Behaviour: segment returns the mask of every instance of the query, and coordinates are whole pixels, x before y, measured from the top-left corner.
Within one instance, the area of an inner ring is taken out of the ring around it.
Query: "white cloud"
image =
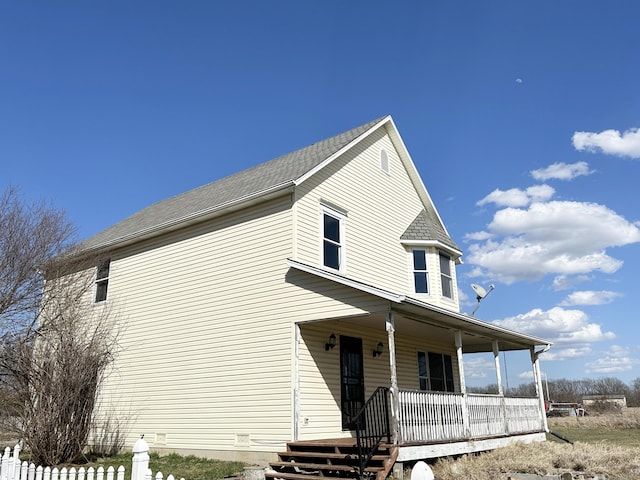
[[[598,291],[586,290],[584,291],[579,291],[573,292],[566,297],[559,305],[562,306],[591,305],[601,305],[610,303],[623,295],[619,293],[611,291]]]
[[[640,228],[604,206],[593,203],[562,201],[553,201],[545,203],[533,203],[527,209],[507,208],[497,211],[486,231],[494,236],[484,242],[470,245],[466,263],[476,266],[476,273],[490,277],[508,284],[521,280],[537,280],[547,274],[566,275],[585,275],[595,271],[613,273],[621,267],[623,262],[607,255],[606,248],[640,242]]]
[[[581,349],[584,353],[586,345],[591,343],[615,338],[615,334],[611,332],[603,332],[600,325],[588,322],[588,317],[584,311],[573,309],[564,309],[557,306],[549,310],[534,309],[526,313],[491,322],[501,327],[536,336],[554,342],[553,352],[558,356],[558,351],[564,348],[575,348],[574,354]],[[545,359],[552,357],[545,352]]]
[[[464,363],[464,372],[466,378],[481,378],[483,379],[488,377],[488,372],[495,372],[495,363],[484,358],[480,357],[474,358],[465,358]]]
[[[476,203],[476,205],[481,206],[491,202],[502,207],[524,207],[534,202],[547,201],[554,195],[555,191],[552,186],[544,185],[535,185],[523,190],[515,188],[504,191],[499,189],[495,190]]]
[[[553,347],[550,351],[543,353],[543,359],[546,361],[557,361],[568,360],[587,357],[587,356],[591,355],[593,351],[591,347],[587,345],[579,347]]]
[[[523,379],[527,379],[532,380],[533,378],[533,371],[532,371],[526,370],[528,371],[524,371],[517,374],[517,377]]]
[[[622,133],[620,131],[611,129],[597,133],[591,132],[575,132],[572,138],[572,142],[575,149],[579,151],[597,152],[624,157],[640,158],[640,127],[634,129],[630,129]]]
[[[588,373],[603,374],[610,374],[630,371],[636,366],[640,364],[640,361],[631,357],[631,353],[628,348],[616,345],[613,346],[599,358],[591,362],[585,364],[587,374]]]
[[[561,162],[555,163],[548,166],[546,168],[534,170],[530,172],[534,179],[542,181],[551,179],[570,180],[578,176],[589,175],[595,171],[590,170],[587,162],[582,161],[572,164],[568,164]]]
[[[578,275],[574,276],[562,275],[558,275],[553,279],[552,286],[555,291],[566,290],[574,286],[579,283],[591,280],[591,277],[587,275]]]
[[[464,236],[464,240],[467,241],[483,241],[488,239],[492,237],[493,235],[488,232],[484,231],[479,231],[481,232],[477,232],[469,233]]]

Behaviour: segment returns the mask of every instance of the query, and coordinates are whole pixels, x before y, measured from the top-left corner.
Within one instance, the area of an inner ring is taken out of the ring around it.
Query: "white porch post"
[[[399,393],[397,379],[396,354],[395,347],[395,323],[393,315],[391,311],[389,311],[386,318],[385,327],[388,337],[388,344],[390,368],[390,385],[391,419],[391,431],[392,441],[394,444],[398,443],[399,431]]]
[[[455,343],[457,355],[458,372],[460,385],[460,391],[462,395],[462,415],[463,427],[466,437],[470,437],[470,430],[469,413],[466,400],[466,384],[463,361],[463,353],[462,332],[458,329],[455,333]]]
[[[502,383],[501,368],[499,357],[499,352],[500,354],[498,342],[497,340],[493,340],[492,345],[494,358],[494,362],[496,371],[496,376],[498,388],[498,393],[500,396],[504,396],[504,392]]]
[[[301,341],[301,334],[299,325],[295,323],[294,328],[294,377],[293,381],[294,385],[293,400],[293,418],[294,416],[293,433],[294,441],[298,441],[300,436],[300,376],[299,345]]]
[[[455,333],[455,343],[457,354],[457,359],[459,376],[460,386],[460,391],[463,395],[466,394],[466,383],[464,374],[462,340],[462,332],[458,329]]]
[[[536,392],[538,399],[540,411],[543,418],[543,424],[544,430],[548,432],[548,425],[545,410],[543,390],[542,380],[540,370],[539,359],[539,355],[546,350],[538,352],[535,351],[535,346],[530,346],[530,354],[533,367],[534,382],[536,388]]]

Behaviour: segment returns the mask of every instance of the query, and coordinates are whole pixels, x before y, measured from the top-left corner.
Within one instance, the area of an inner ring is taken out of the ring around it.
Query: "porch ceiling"
[[[459,329],[462,333],[463,353],[493,352],[493,340],[497,340],[500,351],[527,350],[532,346],[541,346],[547,343],[527,343],[507,334],[490,330],[485,331],[481,328],[470,329],[468,324],[457,324],[449,318],[443,320],[436,317],[421,317],[411,313],[403,312],[394,309],[395,330],[397,335],[408,336],[416,338],[427,338],[431,341],[446,344],[455,344],[455,332]],[[371,328],[378,328],[384,332],[386,314],[372,314],[368,315],[341,319],[342,322],[349,323]]]
[[[290,267],[339,284],[346,288],[355,289],[388,301],[389,309],[394,315],[395,329],[398,334],[423,337],[448,343],[454,342],[455,331],[462,331],[463,353],[489,352],[493,351],[493,342],[497,340],[500,351],[523,350],[539,346],[545,347],[551,345],[549,341],[503,328],[477,319],[468,315],[451,311],[425,302],[351,279],[341,275],[290,259],[286,260]],[[357,316],[341,320],[371,327],[385,329],[386,312],[372,312],[367,315]]]

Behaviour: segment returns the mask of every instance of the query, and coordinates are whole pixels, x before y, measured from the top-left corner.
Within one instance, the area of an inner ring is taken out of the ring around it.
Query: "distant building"
[[[606,403],[622,408],[626,408],[627,406],[626,397],[623,395],[587,395],[583,397],[583,403],[584,407],[588,410],[590,406],[600,403]]]

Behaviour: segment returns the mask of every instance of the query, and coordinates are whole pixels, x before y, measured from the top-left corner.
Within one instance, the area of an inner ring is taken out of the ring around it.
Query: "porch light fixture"
[[[325,350],[328,351],[333,349],[336,345],[336,338],[335,334],[332,333],[329,337],[328,341],[325,345]]]
[[[383,352],[383,343],[381,342],[379,342],[375,350],[373,350],[373,357],[377,357],[381,355]]]

